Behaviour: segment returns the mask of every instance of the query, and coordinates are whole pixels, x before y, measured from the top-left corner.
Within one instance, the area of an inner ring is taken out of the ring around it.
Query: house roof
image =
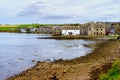
[[[80,27],[78,26],[63,26],[62,29],[70,29],[68,30],[75,29],[80,29]]]
[[[59,26],[54,26],[55,29],[60,30],[63,28]]]
[[[90,25],[94,26],[96,28],[105,28],[107,26],[105,24],[101,23],[95,23]]]
[[[107,26],[105,24],[101,23],[91,23],[89,27],[100,28],[105,28]]]

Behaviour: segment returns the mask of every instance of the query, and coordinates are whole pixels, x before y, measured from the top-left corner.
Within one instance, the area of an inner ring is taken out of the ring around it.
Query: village
[[[116,22],[87,22],[89,23],[81,24],[55,24],[51,25],[49,24],[42,26],[40,24],[36,26],[28,25],[12,28],[14,27],[10,27],[9,32],[1,32],[1,45],[6,44],[7,43],[10,49],[2,50],[4,54],[1,55],[5,54],[5,58],[6,60],[6,55],[5,53],[13,54],[27,54],[27,59],[29,59],[30,63],[37,63],[36,65],[25,71],[20,73],[20,74],[2,78],[9,78],[6,80],[98,80],[98,79],[102,72],[107,71],[111,68],[112,64],[118,59],[120,59],[119,53],[120,51],[120,41],[116,39],[120,38],[120,23]],[[18,65],[22,65],[24,64],[20,62],[22,61],[26,61],[26,56],[22,57],[18,55],[14,57],[18,60]],[[13,57],[9,59],[9,55],[7,58],[10,60],[14,59],[13,58]],[[4,70],[4,74],[5,74],[9,71]],[[31,60],[31,56],[36,58]],[[17,32],[13,32],[16,28]],[[12,61],[8,63],[8,65],[11,64]],[[21,48],[22,52],[18,50]],[[16,48],[14,48],[10,46],[14,46]],[[37,58],[41,59],[41,60],[37,60]],[[107,66],[109,68],[104,68]],[[27,61],[26,63],[30,64]],[[0,27],[0,31],[2,31],[1,29]],[[0,67],[4,67],[4,65]],[[65,59],[63,58],[68,57]],[[18,45],[18,47],[15,46]],[[40,61],[42,61],[43,58],[43,62]],[[11,52],[13,53],[8,53]],[[118,64],[119,65],[120,61]],[[73,75],[75,76],[70,76]]]
[[[11,26],[7,24],[5,25],[1,25],[0,30],[0,32],[12,32],[27,33],[31,33],[46,34],[51,34],[53,36],[72,36],[70,35],[77,36],[90,36],[94,37],[98,36],[99,38],[99,36],[114,35],[120,34],[120,22],[87,22],[89,23],[82,24],[76,23],[78,24],[51,24],[53,25],[47,24],[43,26],[43,24],[41,27],[41,24],[37,24],[37,26],[33,26],[32,23],[30,27],[29,24],[24,25],[24,27],[19,27],[18,25],[18,27],[14,25],[13,27],[13,25]],[[9,30],[6,29],[9,28]]]
[[[34,29],[31,25],[31,27],[24,28],[20,28],[19,31],[22,33],[32,33],[47,34],[51,34],[53,36],[77,36],[84,37],[82,36],[93,37],[97,37],[112,36],[116,36],[118,37],[120,33],[120,23],[118,22],[87,22],[89,23],[81,24],[64,24],[61,26],[57,25],[51,26],[42,26],[42,27],[40,26],[36,28],[34,26]]]
[[[114,24],[108,23],[96,22],[95,24],[94,22],[92,23],[81,24],[77,26],[66,25],[62,26],[54,26],[53,29],[52,35],[57,36],[64,36],[75,35],[79,36],[77,35],[82,36],[90,36],[94,37],[98,36],[99,38],[99,36],[112,35],[119,34],[120,33],[119,29],[120,31],[120,27],[119,23],[116,24],[112,23]]]
[[[0,17],[0,80],[120,80],[120,13],[120,0],[63,0],[1,0],[0,5],[1,10]]]

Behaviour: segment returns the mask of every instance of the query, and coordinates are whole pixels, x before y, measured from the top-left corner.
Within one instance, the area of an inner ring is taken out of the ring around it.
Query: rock
[[[67,71],[68,70],[64,70],[63,73],[66,73]]]
[[[51,75],[53,76],[49,77],[50,80],[59,80],[56,75]]]
[[[37,60],[32,60],[32,62],[35,62]]]

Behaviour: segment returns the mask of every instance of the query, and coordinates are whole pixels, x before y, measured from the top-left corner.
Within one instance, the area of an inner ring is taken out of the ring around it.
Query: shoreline
[[[78,58],[77,58],[70,60],[62,60],[62,59],[54,61],[55,62],[37,62],[37,64],[33,67],[32,68],[25,71],[21,73],[7,79],[8,80],[95,80],[97,79],[99,74],[103,72],[107,72],[113,62],[120,57],[118,54],[119,54],[120,42],[118,41],[105,41],[105,42],[98,44],[96,49],[91,53],[85,56]],[[109,68],[104,70],[104,67],[106,67],[106,66]],[[103,71],[100,71],[101,70]],[[98,74],[95,74],[96,73]]]
[[[42,37],[37,39],[55,39],[62,40],[66,40],[79,39],[87,39],[92,40],[90,39],[95,39],[95,37],[85,36],[52,36],[48,37]]]

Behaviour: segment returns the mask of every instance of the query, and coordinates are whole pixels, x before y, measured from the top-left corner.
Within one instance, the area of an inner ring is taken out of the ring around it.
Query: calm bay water
[[[94,43],[94,41],[82,40],[63,40],[45,39],[36,39],[39,37],[49,36],[51,35],[31,34],[26,34],[8,33],[0,33],[0,80],[4,80],[9,77],[19,73],[35,65],[35,62],[32,62],[32,60],[41,61],[52,61],[56,59],[61,59],[61,58],[65,60],[67,59],[71,59],[82,56],[86,55],[86,54],[91,52],[93,50],[90,48],[88,48],[83,45],[84,44]]]

